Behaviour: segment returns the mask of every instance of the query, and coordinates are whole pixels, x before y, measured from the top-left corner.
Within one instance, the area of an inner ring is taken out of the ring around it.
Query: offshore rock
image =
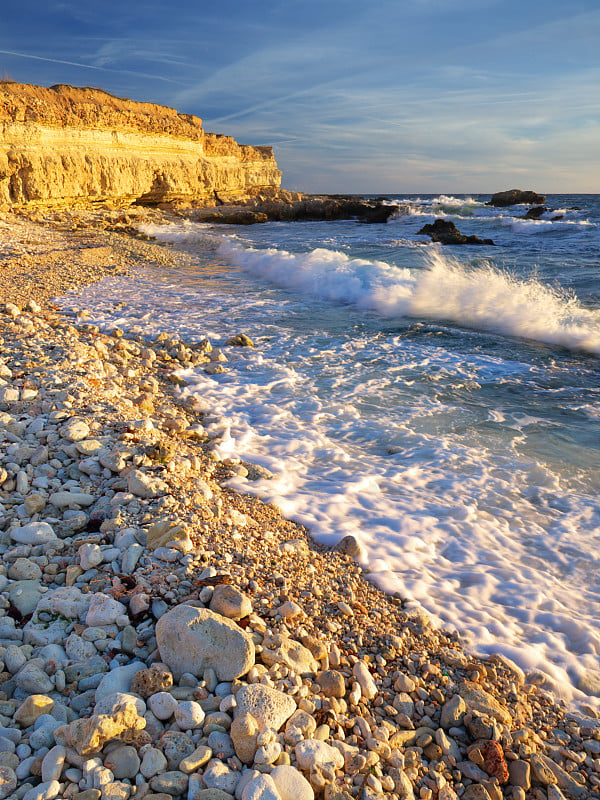
[[[474,235],[468,236],[461,233],[451,221],[442,219],[436,219],[433,224],[425,224],[418,232],[419,235],[429,235],[433,241],[443,244],[458,244],[481,245],[494,245],[493,239],[481,239]]]
[[[511,189],[493,194],[491,200],[485,205],[500,207],[504,207],[517,204],[542,205],[546,201],[546,196],[542,195],[530,190]]]
[[[240,145],[230,137],[204,132],[201,118],[179,113],[171,108],[119,98],[98,89],[57,85],[50,88],[8,82],[0,84],[0,208],[21,207],[63,208],[75,205],[156,205],[161,203],[212,204],[218,195],[219,201],[244,200],[259,195],[270,196],[278,190],[281,176],[271,148]]]

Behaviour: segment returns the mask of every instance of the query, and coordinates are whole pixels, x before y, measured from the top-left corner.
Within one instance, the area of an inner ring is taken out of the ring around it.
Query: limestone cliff
[[[279,187],[281,175],[274,158],[272,148],[241,145],[230,137],[204,132],[201,118],[178,113],[175,109],[118,98],[98,89],[59,85],[48,88],[9,82],[0,83],[0,208],[21,207],[56,207],[97,204],[122,205],[138,202],[150,204],[177,201],[191,205],[214,203],[215,191],[222,200],[231,201],[275,193]]]

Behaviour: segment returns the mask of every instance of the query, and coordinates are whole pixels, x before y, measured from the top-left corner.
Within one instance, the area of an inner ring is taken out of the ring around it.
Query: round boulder
[[[232,621],[210,610],[186,605],[180,605],[164,614],[156,623],[156,639],[162,661],[168,666],[177,681],[184,672],[201,678],[207,669],[213,669],[219,681],[231,681],[247,673],[255,663],[255,652],[253,640],[248,634]]]

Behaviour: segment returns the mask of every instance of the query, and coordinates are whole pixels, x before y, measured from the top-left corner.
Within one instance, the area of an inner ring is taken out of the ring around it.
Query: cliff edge
[[[205,132],[200,117],[179,113],[172,108],[115,97],[99,89],[57,85],[49,88],[3,81],[0,85],[0,209],[24,207],[57,208],[71,206],[177,203],[200,206],[214,203],[216,199],[232,202],[259,196],[273,196],[279,188],[281,176],[271,147],[257,147],[239,144],[231,137]]]

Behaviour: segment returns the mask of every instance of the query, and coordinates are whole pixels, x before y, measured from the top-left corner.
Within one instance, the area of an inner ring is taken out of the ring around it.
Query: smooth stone
[[[20,557],[10,566],[7,573],[9,578],[16,581],[29,580],[39,580],[42,576],[42,571],[38,564],[27,558]]]
[[[36,659],[25,664],[15,676],[15,682],[18,688],[29,694],[47,694],[55,689],[54,683],[42,667],[43,661],[40,659]]]
[[[290,765],[281,765],[275,767],[270,774],[275,784],[281,800],[314,800],[314,792],[310,783],[296,768]]]
[[[56,745],[47,752],[42,761],[41,770],[42,782],[50,782],[59,779],[61,775],[65,761],[66,755],[66,748],[61,745]]]
[[[43,596],[41,589],[40,582],[37,578],[30,580],[21,580],[12,582],[8,589],[9,598],[13,606],[15,606],[22,615],[32,614],[35,610],[40,600]]]
[[[26,792],[23,797],[23,800],[54,800],[59,794],[61,790],[60,784],[57,780],[53,780],[41,783]]]
[[[61,437],[71,442],[78,442],[88,438],[90,433],[90,429],[87,423],[80,419],[72,418],[63,424],[59,429],[59,433]]]
[[[207,743],[215,756],[216,757],[225,760],[235,755],[236,753],[232,739],[230,735],[221,731],[213,731],[208,735],[208,739]]]
[[[155,632],[159,651],[163,662],[167,664],[177,680],[184,673],[190,673],[197,677],[202,677],[206,669],[210,668],[214,670],[219,681],[233,680],[245,674],[254,664],[254,643],[251,637],[232,621],[207,609],[202,609],[185,605],[181,605],[162,615],[156,625]]]
[[[95,502],[97,498],[87,493],[81,492],[60,491],[50,494],[49,499],[50,503],[60,509],[67,508],[74,505],[86,507],[91,505]]]
[[[344,676],[339,671],[333,670],[324,670],[318,674],[316,680],[320,687],[323,694],[327,697],[332,697],[341,698],[345,696],[345,683]]]
[[[43,522],[33,522],[19,528],[12,529],[10,532],[11,539],[16,542],[23,544],[34,545],[43,545],[58,538],[50,524]]]
[[[126,745],[114,748],[104,760],[104,766],[110,769],[116,779],[131,778],[135,778],[139,771],[141,763],[137,752],[135,748],[129,745]]]
[[[210,609],[216,613],[231,619],[236,620],[242,619],[252,613],[252,604],[250,598],[242,592],[230,585],[226,584],[218,584],[214,589],[210,604]]]
[[[354,664],[352,672],[354,677],[360,686],[362,695],[365,699],[370,700],[376,696],[378,690],[372,675],[365,663],[361,661],[359,661]]]
[[[442,706],[440,722],[441,727],[445,729],[449,729],[453,727],[457,727],[461,725],[465,714],[467,710],[467,706],[463,698],[459,694],[455,695]]]
[[[154,747],[149,747],[145,749],[142,755],[142,761],[139,770],[142,775],[146,778],[149,779],[161,772],[164,772],[167,767],[167,760],[164,754],[158,749]]]
[[[105,697],[118,692],[128,693],[135,674],[146,667],[143,662],[137,661],[126,665],[113,669],[101,678],[102,679],[96,690],[95,698],[96,702]]]
[[[178,706],[178,702],[174,696],[168,692],[161,691],[150,696],[147,700],[148,707],[156,717],[158,719],[162,721],[166,720],[172,717]]]
[[[39,694],[32,694],[24,700],[15,713],[14,718],[22,727],[29,727],[41,716],[45,714],[50,714],[55,704],[53,700],[45,695]]]
[[[196,771],[210,760],[212,756],[212,750],[203,744],[195,749],[190,755],[185,757],[179,764],[179,769],[188,774]]]
[[[468,709],[491,717],[502,723],[511,724],[511,716],[507,709],[503,706],[490,694],[484,690],[476,683],[469,681],[464,681],[457,689],[464,700]]]
[[[205,713],[200,704],[194,701],[182,701],[177,706],[174,713],[176,722],[181,730],[190,730],[201,726],[205,718]]]
[[[231,724],[230,733],[234,746],[237,757],[245,764],[252,764],[256,751],[258,747],[257,742],[257,738],[260,732],[259,722],[250,714],[245,712],[237,715]]]
[[[179,795],[186,791],[188,784],[189,776],[178,770],[172,770],[152,777],[150,781],[150,786],[154,791],[161,792],[165,792],[171,795]]]
[[[97,544],[88,543],[80,546],[78,550],[80,564],[83,570],[86,571],[95,567],[102,563],[103,559],[103,554],[100,548]]]

